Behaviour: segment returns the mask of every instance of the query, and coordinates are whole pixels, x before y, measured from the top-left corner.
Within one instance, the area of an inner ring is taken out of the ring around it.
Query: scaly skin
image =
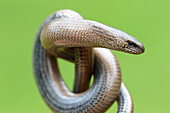
[[[97,22],[88,20],[84,20],[79,14],[71,10],[62,10],[53,14],[46,19],[40,28],[37,34],[35,42],[33,60],[34,72],[37,83],[42,96],[46,103],[51,108],[53,112],[63,112],[67,113],[76,112],[94,112],[101,113],[106,111],[113,103],[119,95],[118,101],[119,105],[118,113],[125,112],[129,113],[133,111],[133,104],[130,95],[123,84],[121,88],[121,73],[119,65],[115,57],[109,49],[120,51],[133,54],[140,54],[144,52],[144,47],[138,40],[131,36],[119,30],[105,25]],[[63,81],[58,68],[55,57],[59,57],[76,63],[77,67],[75,68],[81,72],[77,73],[78,78],[76,82],[75,78],[74,90],[77,94],[73,93],[68,89]],[[79,82],[85,80],[89,80],[89,77],[86,77],[86,72],[90,76],[93,71],[94,77],[94,82],[92,86],[86,91],[85,91],[88,87],[89,83],[83,82]],[[92,55],[94,50],[94,62]],[[90,67],[94,70],[89,72]],[[104,47],[102,48],[94,48],[96,47]],[[82,52],[83,49],[86,52]],[[80,88],[79,85],[83,85]],[[93,66],[93,61],[94,63],[94,69]],[[78,54],[77,58],[75,56]]]

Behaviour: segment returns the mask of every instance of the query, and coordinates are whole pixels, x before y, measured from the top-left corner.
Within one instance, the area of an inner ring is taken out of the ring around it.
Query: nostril
[[[145,49],[145,46],[144,48],[143,44],[140,43],[139,46],[138,46],[141,52],[139,53],[144,53]]]
[[[142,49],[142,53],[143,52],[145,51],[145,47],[143,45],[141,49]]]

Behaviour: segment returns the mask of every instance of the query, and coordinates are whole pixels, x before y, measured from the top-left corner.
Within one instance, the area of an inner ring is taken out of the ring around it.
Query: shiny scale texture
[[[88,20],[84,20],[77,12],[70,10],[60,10],[49,16],[44,22],[41,26],[37,34],[34,47],[33,58],[33,63],[34,73],[39,90],[43,98],[52,111],[58,113],[68,113],[93,112],[100,113],[104,112],[112,105],[115,100],[118,100],[118,113],[133,113],[133,104],[129,93],[126,88],[124,84],[121,85],[121,74],[120,67],[117,60],[113,54],[109,49],[126,52],[133,54],[140,54],[144,52],[144,47],[138,40],[122,31],[100,23],[94,21]],[[64,59],[75,63],[75,75],[74,88],[72,93],[65,84],[60,74],[56,60],[56,57]],[[91,87],[89,89],[89,85],[90,79],[92,74],[94,74],[94,81]],[[101,48],[94,48],[96,47],[103,47]]]

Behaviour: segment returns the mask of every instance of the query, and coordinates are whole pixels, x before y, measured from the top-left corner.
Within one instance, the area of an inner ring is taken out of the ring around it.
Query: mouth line
[[[145,51],[142,49],[138,50],[134,49],[131,49],[125,48],[125,50],[127,53],[134,54],[139,55],[137,54],[141,54]]]

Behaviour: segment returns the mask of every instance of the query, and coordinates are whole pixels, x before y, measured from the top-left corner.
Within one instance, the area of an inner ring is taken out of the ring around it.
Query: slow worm
[[[140,54],[144,52],[144,46],[136,39],[132,36],[124,32],[109,26],[90,20],[84,20],[81,15],[74,11],[70,10],[60,10],[51,15],[44,21],[39,30],[36,37],[35,42],[33,54],[33,65],[34,73],[39,90],[43,98],[52,111],[56,113],[72,113],[89,112],[100,113],[104,112],[112,105],[115,100],[118,100],[118,113],[133,113],[133,103],[130,95],[124,84],[121,81],[121,72],[119,64],[116,58],[113,54],[109,49],[120,51],[132,54]],[[72,93],[65,84],[60,74],[57,62],[55,57],[64,59],[75,63],[75,76],[74,89]],[[89,89],[89,84],[90,78],[93,73],[94,79],[92,86]]]

